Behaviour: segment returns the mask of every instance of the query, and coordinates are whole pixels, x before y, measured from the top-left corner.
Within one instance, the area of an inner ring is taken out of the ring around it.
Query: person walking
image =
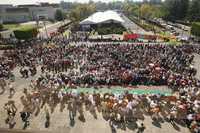
[[[12,129],[15,125],[16,123],[14,117],[15,117],[15,113],[9,113],[8,117],[8,121],[7,121],[10,129]]]
[[[7,117],[5,121],[6,123],[7,124],[8,124],[10,129],[13,128],[16,123],[14,119],[15,115],[17,111],[17,109],[15,105],[14,101],[10,101],[12,100],[8,101],[9,102],[5,103],[4,108],[7,112],[8,117]]]
[[[29,123],[28,119],[30,117],[31,113],[30,112],[22,111],[24,112],[20,112],[20,114],[21,118],[24,123],[23,129],[25,129],[30,125],[30,121]]]
[[[0,78],[0,87],[2,90],[0,93],[1,94],[3,94],[5,91],[6,84],[6,80],[4,78]]]
[[[14,95],[16,91],[15,90],[13,85],[11,85],[13,84],[9,82],[8,84],[9,90],[9,94],[10,92],[9,97],[10,98],[12,98]]]
[[[48,128],[50,125],[50,115],[49,111],[45,105],[44,111],[45,110],[46,119],[45,124],[45,128]]]
[[[143,123],[142,123],[138,126],[138,129],[137,133],[143,133],[146,127],[145,127]]]

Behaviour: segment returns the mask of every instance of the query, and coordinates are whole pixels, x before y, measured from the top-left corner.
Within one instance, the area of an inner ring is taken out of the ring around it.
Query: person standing
[[[20,114],[21,118],[24,123],[23,129],[26,129],[30,124],[28,120],[29,116],[30,118],[31,113],[30,112],[22,111],[24,112],[20,112]]]
[[[3,94],[5,92],[6,82],[4,78],[0,78],[0,86],[2,90],[2,92],[0,94]]]
[[[8,117],[7,118],[5,121],[7,125],[8,123],[9,127],[9,128],[13,128],[16,123],[14,119],[15,115],[17,111],[17,109],[14,103],[14,101],[8,101],[8,103],[5,103],[4,108],[7,112]]]
[[[8,117],[8,121],[7,121],[10,129],[12,129],[15,125],[16,123],[14,117],[15,117],[15,113],[9,113]]]
[[[143,123],[142,123],[138,126],[138,129],[137,133],[143,133],[146,127],[145,127]]]
[[[9,82],[8,84],[9,90],[10,95],[9,96],[11,99],[13,97],[16,91],[15,90],[13,85],[11,85],[13,84]]]
[[[48,108],[47,110],[47,106],[46,105],[44,109],[45,111],[46,119],[45,124],[45,128],[48,128],[50,125],[50,114]]]

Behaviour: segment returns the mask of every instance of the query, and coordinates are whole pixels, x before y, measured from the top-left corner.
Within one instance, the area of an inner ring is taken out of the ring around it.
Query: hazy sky
[[[57,3],[58,3],[62,0],[0,0],[0,4],[12,4],[16,5],[23,4],[35,4],[41,2]],[[63,1],[72,2],[76,2],[74,1],[79,2],[87,2],[90,0],[65,0]],[[95,1],[101,1],[105,2],[116,1],[124,1],[122,0],[92,0]],[[139,0],[133,0],[136,1],[141,1]]]

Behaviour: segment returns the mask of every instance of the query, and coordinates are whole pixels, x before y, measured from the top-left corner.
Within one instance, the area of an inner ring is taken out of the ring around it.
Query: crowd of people
[[[20,73],[22,73],[23,77],[28,77],[28,72],[30,71],[32,76],[36,74],[36,66],[41,65],[42,72],[46,71],[55,73],[62,72],[68,72],[68,80],[73,83],[77,85],[86,85],[84,84],[93,85],[135,85],[139,84],[152,85],[164,85],[175,86],[175,88],[185,86],[199,86],[199,80],[195,79],[196,69],[192,65],[192,63],[194,56],[190,54],[191,52],[186,49],[182,46],[173,46],[158,44],[154,45],[146,44],[106,44],[108,43],[100,44],[97,43],[93,45],[91,42],[91,44],[75,45],[76,46],[69,45],[65,46],[61,45],[57,45],[43,46],[39,45],[24,49],[20,49],[9,51],[5,51],[6,58],[11,60],[13,66],[6,64],[4,70],[8,73],[10,69],[6,68],[9,66],[12,68],[18,64],[21,68]]]
[[[95,92],[91,93],[83,93],[75,91],[66,91],[65,87],[69,88],[73,88],[72,84],[64,82],[66,81],[62,78],[66,75],[56,74],[52,74],[46,73],[31,81],[29,88],[24,88],[23,92],[23,96],[20,97],[23,108],[20,114],[23,113],[27,114],[28,116],[24,118],[21,116],[24,123],[25,127],[32,121],[27,119],[32,115],[37,116],[44,107],[46,120],[44,124],[46,128],[50,126],[51,115],[54,111],[58,105],[62,113],[66,107],[67,109],[71,126],[75,125],[75,117],[77,116],[80,121],[84,122],[88,119],[83,115],[87,112],[91,113],[94,119],[98,119],[97,113],[101,113],[104,119],[108,121],[113,131],[116,127],[126,129],[129,124],[137,126],[136,122],[139,120],[144,120],[144,114],[151,116],[155,123],[159,124],[161,119],[170,123],[175,126],[178,124],[186,124],[187,127],[191,129],[191,132],[198,133],[200,128],[200,90],[195,87],[185,87],[181,88],[171,96],[167,96],[156,94],[146,94],[138,95],[130,94],[127,90],[120,94],[105,93],[105,94]],[[14,115],[15,116],[17,108],[11,100],[10,102],[5,104],[5,108],[8,113],[8,122],[11,128],[15,121]],[[137,130],[140,130],[139,126]]]
[[[76,111],[79,115],[79,120],[85,122],[84,112],[89,111],[97,120],[97,112],[101,112],[103,116],[109,123],[113,130],[117,125],[124,129],[128,123],[137,121],[137,119],[143,119],[144,112],[147,112],[157,123],[161,117],[174,125],[180,122],[184,122],[193,132],[198,133],[200,130],[200,93],[199,89],[200,85],[200,81],[195,77],[197,70],[192,66],[194,57],[191,53],[194,51],[195,47],[188,47],[184,45],[177,46],[160,44],[130,43],[118,43],[96,42],[73,45],[63,45],[65,40],[60,40],[58,43],[49,45],[33,45],[29,47],[5,51],[0,59],[0,71],[1,85],[4,89],[6,85],[4,79],[14,75],[13,70],[17,67],[23,78],[27,78],[41,72],[41,74],[36,80],[32,80],[30,86],[23,91],[23,95],[20,99],[24,109],[19,113],[24,123],[24,130],[32,120],[29,121],[31,115],[37,116],[43,107],[45,108],[46,120],[45,127],[50,127],[50,114],[53,113],[56,106],[60,104],[60,112],[67,106],[68,111],[71,124],[73,125],[75,121]],[[174,90],[173,96],[156,95],[151,95],[147,94],[143,95],[134,95],[127,92],[120,94],[102,94],[94,92],[94,94],[73,92],[66,92],[64,87],[71,88],[76,88],[76,86],[93,87],[101,90],[101,86],[112,86],[141,85],[167,85]],[[15,117],[17,109],[13,101],[6,103],[4,108],[7,112],[8,116],[7,122],[11,128],[15,126]],[[145,126],[141,123],[141,127],[138,128],[138,132],[142,132]],[[15,89],[10,89],[13,96]],[[55,39],[51,41],[57,42]]]

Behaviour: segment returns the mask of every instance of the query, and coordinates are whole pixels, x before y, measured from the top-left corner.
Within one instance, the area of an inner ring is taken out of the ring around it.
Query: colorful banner
[[[136,34],[124,34],[124,40],[132,40],[141,39],[152,40],[156,40],[158,36],[154,35],[150,35]]]
[[[139,35],[137,34],[125,34],[124,36],[124,40],[131,40],[138,39]]]

